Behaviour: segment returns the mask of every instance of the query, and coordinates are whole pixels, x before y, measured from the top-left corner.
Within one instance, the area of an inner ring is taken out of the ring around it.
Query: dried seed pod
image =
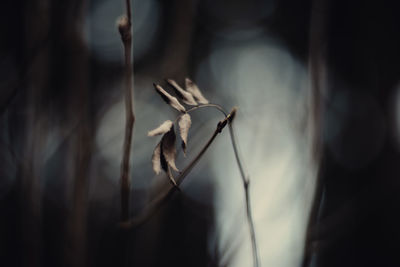
[[[153,84],[156,90],[167,104],[171,106],[177,110],[183,113],[186,112],[185,107],[181,105],[177,98],[172,96],[168,93],[160,86],[156,84]]]
[[[180,117],[178,124],[179,124],[180,134],[182,141],[182,146],[184,153],[185,154],[186,154],[187,140],[189,130],[191,126],[191,118],[189,114],[187,113]]]
[[[197,103],[194,98],[193,95],[182,88],[173,80],[171,79],[166,79],[167,83],[172,86],[175,92],[180,99],[182,99],[183,102],[188,105],[193,105],[193,106],[197,105]]]
[[[169,120],[168,120],[164,122],[161,125],[155,129],[152,130],[148,132],[148,136],[153,136],[160,135],[166,133],[170,130],[173,125],[173,122]]]
[[[208,104],[209,102],[202,94],[200,90],[197,85],[188,78],[186,78],[185,81],[186,91],[192,94],[197,101],[201,104]]]
[[[176,171],[180,171],[177,168],[175,164],[176,154],[176,145],[175,147],[176,140],[176,136],[175,131],[173,125],[168,132],[163,135],[161,142],[161,152],[166,161],[171,168]]]

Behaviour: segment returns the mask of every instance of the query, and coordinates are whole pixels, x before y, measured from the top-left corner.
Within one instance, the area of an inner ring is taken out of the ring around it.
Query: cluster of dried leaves
[[[157,174],[161,173],[161,169],[165,171],[171,182],[175,186],[177,186],[172,174],[171,169],[178,172],[179,171],[175,164],[176,154],[176,138],[174,122],[168,119],[155,129],[148,132],[148,136],[163,135],[160,142],[159,142],[154,150],[152,157],[153,170]],[[191,124],[191,118],[186,109],[177,98],[171,95],[167,92],[158,84],[153,84],[156,90],[166,103],[181,113],[175,122],[178,121],[179,131],[182,142],[181,144],[184,152],[186,155],[187,141],[188,135]],[[166,81],[173,89],[178,98],[185,104],[191,106],[197,106],[200,104],[208,104],[209,102],[202,94],[198,86],[186,77],[185,82],[185,89],[181,88],[174,80],[168,79]]]

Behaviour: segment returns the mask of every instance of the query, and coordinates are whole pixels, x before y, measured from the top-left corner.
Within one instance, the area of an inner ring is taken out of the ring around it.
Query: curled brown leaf
[[[156,90],[167,104],[179,111],[183,113],[187,111],[186,110],[185,107],[181,105],[177,98],[172,96],[167,92],[159,85],[155,84],[153,84]]]
[[[182,88],[173,80],[171,79],[167,79],[168,84],[172,86],[175,92],[178,96],[180,98],[181,98],[184,103],[188,105],[193,105],[193,106],[197,105],[197,103],[194,98],[193,95]]]
[[[153,170],[156,174],[159,174],[161,170],[161,143],[158,143],[153,152],[152,158],[152,162]]]
[[[202,94],[200,90],[196,84],[188,78],[186,78],[185,81],[186,91],[192,94],[197,101],[201,104],[208,104],[209,102]]]
[[[173,125],[173,122],[169,120],[168,120],[164,122],[161,125],[155,129],[152,130],[148,132],[148,136],[153,136],[160,135],[166,133],[170,130]]]
[[[175,164],[176,154],[176,144],[175,146],[176,140],[176,136],[174,128],[174,126],[172,126],[168,132],[163,135],[161,142],[161,149],[162,155],[165,159],[168,164],[173,170],[178,171],[179,171]]]
[[[189,114],[187,113],[180,117],[178,124],[179,124],[180,134],[182,141],[182,147],[185,154],[186,154],[187,140],[189,130],[191,126],[191,118]]]

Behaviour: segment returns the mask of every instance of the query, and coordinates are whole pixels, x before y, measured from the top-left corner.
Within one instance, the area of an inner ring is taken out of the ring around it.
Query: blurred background
[[[131,163],[130,217],[136,218],[144,212],[149,202],[170,186],[164,175],[153,175],[150,155],[160,139],[147,137],[147,132],[167,120],[174,120],[178,114],[161,100],[151,84],[158,83],[171,92],[164,79],[171,78],[183,86],[185,77],[190,77],[212,103],[217,103],[229,110],[236,105],[239,109],[234,124],[240,152],[250,179],[250,194],[261,266],[287,267],[352,266],[399,266],[400,220],[400,152],[400,45],[398,5],[395,1],[293,0],[169,0],[132,0],[133,21],[135,122]],[[143,223],[129,229],[120,229],[120,170],[125,118],[123,95],[123,47],[116,25],[117,18],[126,12],[123,0],[20,0],[2,0],[0,7],[0,266],[253,266],[251,244],[246,217],[244,190],[227,131],[223,131],[181,185],[181,192],[175,192]],[[214,110],[203,109],[193,112],[186,158],[178,149],[177,167],[182,169],[190,162],[212,134],[221,115]]]

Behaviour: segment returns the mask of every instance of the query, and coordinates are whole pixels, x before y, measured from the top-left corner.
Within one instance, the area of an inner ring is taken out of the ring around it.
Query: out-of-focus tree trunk
[[[314,0],[312,3],[310,24],[309,41],[309,71],[311,91],[311,103],[310,124],[312,131],[311,135],[313,140],[312,145],[312,155],[314,163],[316,167],[316,184],[314,194],[314,198],[310,212],[306,234],[303,263],[303,267],[309,266],[313,254],[315,249],[314,235],[318,227],[318,213],[322,197],[323,189],[322,165],[323,155],[323,119],[324,115],[323,104],[323,95],[326,90],[327,74],[326,56],[324,48],[326,47],[326,22],[328,15],[328,8],[329,2],[325,0]]]
[[[67,215],[66,234],[65,261],[66,266],[85,266],[88,264],[87,259],[87,235],[88,187],[90,172],[90,167],[93,139],[92,122],[90,118],[90,83],[89,60],[88,52],[84,38],[84,23],[85,19],[86,5],[85,1],[64,1],[64,8],[54,8],[56,15],[55,17],[60,19],[58,26],[59,28],[57,52],[62,55],[62,71],[59,75],[60,86],[66,94],[66,120],[65,125],[67,129],[72,129],[72,134],[68,140],[68,149],[67,153],[68,171],[66,178],[68,182],[67,195],[69,210],[70,211]]]
[[[324,106],[325,120],[321,123],[326,133],[319,133],[324,154],[309,225],[304,267],[310,266],[310,255],[316,256],[311,266],[399,266],[398,248],[399,238],[399,186],[398,179],[400,154],[397,145],[398,109],[398,93],[400,52],[398,48],[400,41],[398,28],[399,20],[396,11],[399,5],[392,1],[336,1],[324,0],[315,2],[311,24],[310,45],[311,63],[316,62],[315,68],[311,67],[314,78],[325,80],[327,92],[315,105]],[[324,59],[320,64],[317,59]]]
[[[25,124],[23,156],[19,171],[20,175],[21,197],[21,232],[23,245],[22,246],[22,264],[28,266],[41,266],[43,249],[42,242],[42,203],[41,188],[42,180],[44,144],[46,140],[47,128],[46,114],[42,107],[44,102],[43,93],[49,86],[49,57],[50,49],[47,40],[50,28],[50,2],[45,0],[27,2],[25,6],[25,15],[24,31],[20,34],[25,34],[24,38],[25,42],[25,51],[21,51],[24,55],[26,59],[31,59],[25,85],[26,91],[25,107],[21,110],[25,110]]]
[[[187,75],[190,51],[193,37],[194,25],[197,7],[197,0],[174,0],[171,8],[174,10],[174,18],[167,32],[171,32],[168,37],[163,63],[161,71],[165,78],[183,79]]]

